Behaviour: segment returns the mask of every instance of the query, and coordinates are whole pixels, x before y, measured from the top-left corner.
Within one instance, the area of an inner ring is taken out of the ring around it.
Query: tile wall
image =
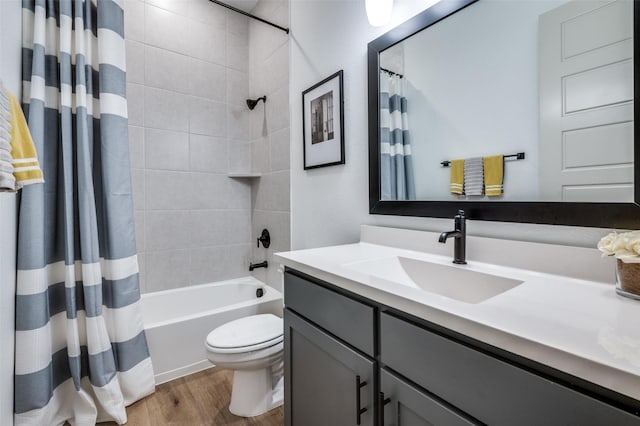
[[[267,95],[267,104],[260,103],[250,114],[250,128],[252,167],[254,172],[262,173],[262,177],[256,180],[252,189],[253,211],[253,261],[269,260],[269,268],[255,270],[253,274],[259,279],[281,290],[282,285],[282,274],[277,271],[277,265],[273,260],[273,252],[290,250],[290,164],[289,151],[290,145],[289,112],[289,37],[286,33],[257,21],[249,22],[250,56],[249,86],[251,98]],[[289,2],[285,0],[260,0],[253,10],[254,14],[285,27],[289,27]],[[265,227],[271,232],[272,243],[269,249],[256,248],[255,239]]]
[[[251,182],[227,177],[228,172],[249,171],[251,166],[250,116],[245,101],[249,93],[249,23],[247,18],[205,0],[125,0],[129,125],[135,212],[142,292],[149,292],[245,276],[255,241],[251,232],[252,208]]]

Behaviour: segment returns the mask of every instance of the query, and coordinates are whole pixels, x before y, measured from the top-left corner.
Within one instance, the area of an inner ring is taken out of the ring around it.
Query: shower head
[[[266,95],[255,99],[247,99],[246,101],[247,105],[250,110],[253,110],[257,104],[260,100],[264,101],[266,104]]]

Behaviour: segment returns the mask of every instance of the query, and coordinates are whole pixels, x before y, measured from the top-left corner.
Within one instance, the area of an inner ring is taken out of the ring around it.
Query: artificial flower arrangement
[[[607,235],[599,241],[597,247],[604,255],[613,256],[617,259],[616,282],[616,290],[618,294],[636,299],[640,299],[640,231],[628,231],[630,232],[618,233],[614,232]]]
[[[630,232],[618,233],[614,232],[607,235],[600,240],[597,246],[600,251],[605,255],[609,256],[613,256],[625,263],[640,263],[640,231],[628,231]]]

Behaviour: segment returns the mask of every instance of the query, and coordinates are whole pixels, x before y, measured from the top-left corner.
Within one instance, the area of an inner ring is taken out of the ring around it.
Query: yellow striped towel
[[[483,158],[484,168],[485,194],[488,196],[498,196],[502,195],[503,191],[504,159],[503,155],[496,155]]]
[[[14,176],[16,180],[16,189],[19,189],[26,185],[44,182],[42,171],[39,164],[35,147],[23,113],[18,100],[11,93],[7,92],[9,96],[11,119],[11,128],[10,135],[11,153],[13,160],[14,172]]]
[[[453,194],[460,195],[464,194],[464,160],[461,159],[457,160],[451,160],[451,169],[450,192]]]

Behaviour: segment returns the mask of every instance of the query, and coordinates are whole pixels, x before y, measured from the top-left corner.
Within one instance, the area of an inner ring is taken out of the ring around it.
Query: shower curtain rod
[[[289,34],[289,28],[286,28],[273,23],[264,19],[251,14],[244,11],[233,6],[227,4],[218,0],[208,0],[221,6],[229,9],[233,11],[259,21],[274,27],[285,32],[285,33]]]

